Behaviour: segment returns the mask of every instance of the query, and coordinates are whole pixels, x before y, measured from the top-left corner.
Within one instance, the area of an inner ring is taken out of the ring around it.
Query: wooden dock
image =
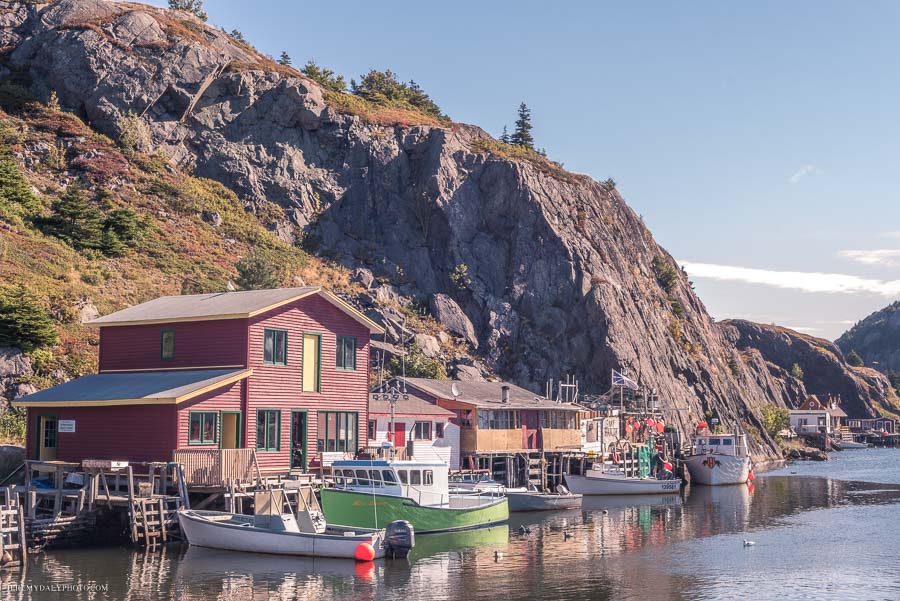
[[[3,501],[0,505],[0,568],[5,569],[13,567],[20,567],[24,565],[27,555],[25,524],[23,509],[11,487],[6,487],[3,491]]]

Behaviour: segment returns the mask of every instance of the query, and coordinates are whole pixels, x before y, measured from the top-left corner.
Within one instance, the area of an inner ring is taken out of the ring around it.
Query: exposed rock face
[[[33,385],[22,382],[23,379],[33,375],[33,371],[30,359],[20,350],[16,348],[2,347],[0,351],[0,398],[10,401],[36,391]],[[0,411],[5,408],[5,404],[0,404]]]
[[[866,366],[874,368],[885,373],[892,371],[900,371],[900,302],[896,302],[870,315],[855,325],[841,336],[836,342],[845,354],[854,349],[862,358]]]
[[[780,373],[779,378],[788,381],[793,380],[799,393],[803,391],[826,398],[830,395],[841,396],[843,409],[852,417],[874,417],[880,415],[880,407],[894,405],[893,391],[887,378],[875,370],[851,367],[846,362],[841,351],[834,343],[776,326],[758,324],[742,320],[730,320],[723,323],[723,327],[732,327],[737,334],[736,343],[741,350],[753,350],[759,352],[764,360]],[[802,384],[787,373],[795,363],[800,366],[804,374]],[[803,401],[804,394],[787,399],[787,405],[796,407]]]
[[[55,90],[63,106],[75,111],[98,130],[117,139],[125,114],[141,115],[150,147],[164,150],[174,163],[194,168],[196,174],[221,181],[239,193],[251,210],[273,201],[285,216],[273,229],[285,240],[300,235],[352,269],[370,292],[365,296],[381,308],[368,310],[394,337],[402,327],[392,306],[412,300],[430,310],[452,332],[477,351],[486,366],[521,385],[540,391],[547,379],[575,374],[584,392],[602,392],[609,386],[610,369],[626,367],[647,387],[656,389],[670,411],[669,418],[685,427],[711,410],[725,423],[743,422],[760,430],[759,407],[767,403],[789,404],[804,392],[801,384],[790,381],[758,352],[738,353],[732,337],[711,320],[685,277],[611,185],[478,151],[487,135],[477,127],[376,126],[327,105],[321,87],[303,77],[255,67],[262,59],[221,33],[179,13],[92,0],[65,0],[47,5],[29,5],[4,14],[0,38],[13,47],[11,65],[31,75],[33,91],[45,99]],[[482,378],[481,367],[457,363],[453,373],[462,378]],[[761,432],[755,443],[758,454],[771,454],[773,443]],[[470,283],[452,282],[451,272],[465,264]],[[675,280],[661,286],[658,265],[670,268]]]

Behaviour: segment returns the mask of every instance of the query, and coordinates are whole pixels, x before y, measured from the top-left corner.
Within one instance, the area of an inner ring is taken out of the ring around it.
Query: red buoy
[[[373,561],[375,558],[375,550],[373,546],[369,543],[362,542],[358,545],[355,550],[355,559],[359,561]]]
[[[748,480],[749,482],[753,482],[755,479],[755,477],[753,471],[751,470],[748,475]]]

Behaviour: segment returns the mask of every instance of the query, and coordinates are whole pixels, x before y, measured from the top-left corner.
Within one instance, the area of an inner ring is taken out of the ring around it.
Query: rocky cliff
[[[897,403],[895,393],[888,379],[882,374],[872,369],[848,365],[840,349],[834,343],[778,326],[759,324],[743,320],[727,320],[720,325],[732,332],[731,337],[740,349],[758,352],[764,361],[768,364],[776,377],[783,381],[793,381],[798,391],[819,395],[823,400],[831,395],[839,396],[842,401],[842,408],[852,417],[874,417],[882,414],[884,409],[892,410]],[[803,394],[788,399],[787,406],[795,406],[805,398]],[[798,365],[803,374],[801,379],[791,377],[791,371],[794,365]]]
[[[856,324],[835,342],[845,354],[855,350],[864,361],[865,365],[885,373],[893,371],[900,372],[900,302],[896,302],[884,308],[875,312]]]
[[[459,373],[471,373],[471,354],[492,371],[539,391],[548,379],[574,374],[585,393],[607,390],[611,368],[626,368],[644,385],[657,390],[672,420],[684,426],[712,411],[725,423],[741,422],[754,429],[757,454],[770,453],[774,447],[760,426],[759,407],[767,403],[792,404],[804,394],[803,384],[789,378],[759,351],[737,349],[734,328],[722,329],[709,317],[686,277],[609,182],[598,183],[538,157],[517,155],[476,127],[364,107],[354,98],[328,92],[295,71],[277,66],[248,47],[186,15],[140,5],[99,0],[64,0],[48,4],[0,2],[0,43],[8,49],[6,75],[26,80],[32,92],[46,102],[54,92],[62,106],[116,141],[127,134],[137,150],[164,152],[171,165],[220,182],[237,193],[247,209],[261,216],[278,237],[355,270],[354,280],[365,290],[354,298],[396,336],[401,315],[430,313],[456,338],[445,357]]]

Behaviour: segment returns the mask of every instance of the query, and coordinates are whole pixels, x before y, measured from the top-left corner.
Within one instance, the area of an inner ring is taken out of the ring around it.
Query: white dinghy
[[[328,534],[324,517],[312,489],[307,489],[298,496],[304,506],[295,514],[288,503],[289,512],[284,513],[285,499],[282,491],[272,489],[254,494],[255,516],[224,512],[183,509],[179,511],[179,521],[189,545],[226,550],[269,554],[370,560],[385,557],[406,557],[414,544],[414,534],[408,522],[393,522],[382,530],[354,533]]]

